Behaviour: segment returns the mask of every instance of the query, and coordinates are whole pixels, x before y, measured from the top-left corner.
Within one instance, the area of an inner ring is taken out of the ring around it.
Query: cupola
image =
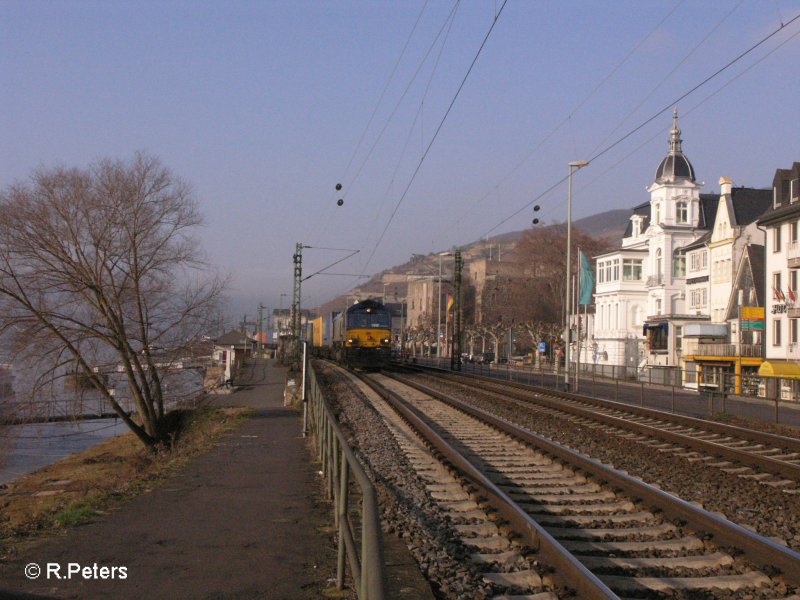
[[[669,146],[669,153],[661,162],[656,172],[655,183],[672,183],[689,181],[695,183],[695,174],[694,169],[687,157],[683,154],[681,146],[682,142],[680,135],[681,131],[678,126],[678,111],[675,107],[673,118],[673,126],[670,133]]]

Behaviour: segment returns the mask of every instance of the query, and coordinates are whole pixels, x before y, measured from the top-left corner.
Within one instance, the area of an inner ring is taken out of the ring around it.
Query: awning
[[[758,373],[759,376],[766,376],[786,378],[796,379],[800,379],[800,364],[788,361],[766,361],[760,365]]]

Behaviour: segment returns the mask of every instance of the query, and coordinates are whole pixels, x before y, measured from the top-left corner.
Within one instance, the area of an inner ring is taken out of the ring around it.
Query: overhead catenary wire
[[[639,131],[687,97],[720,75],[743,58],[751,53],[773,37],[799,19],[800,19],[800,12],[786,23],[782,22],[780,26],[765,36],[690,89],[668,103],[647,119],[607,146],[590,157],[587,161],[590,163],[603,156]],[[558,180],[513,213],[499,222],[480,237],[487,236],[531,206],[537,201],[565,182],[569,177],[568,173]]]
[[[457,220],[456,224],[462,223],[472,210],[494,193],[513,175],[545,144],[575,116],[586,104],[613,76],[623,66],[630,60],[633,56],[661,27],[686,0],[679,0],[625,55],[578,103],[558,124],[554,127],[518,162],[490,189],[473,203],[471,207],[464,211]]]
[[[428,96],[433,80],[437,72],[440,61],[450,35],[452,27],[455,22],[456,10],[452,15],[440,48],[435,60],[420,102],[410,127],[403,147],[399,155],[391,177],[377,211],[375,213],[374,223],[377,227],[384,206],[388,198],[399,170],[407,151],[417,125],[420,120],[424,106],[425,101]],[[364,245],[369,245],[369,235]]]
[[[477,61],[480,56],[506,5],[508,0],[504,0],[496,14],[484,38],[442,118],[439,123],[431,139],[422,155],[403,192],[380,235],[367,260],[362,270],[363,273],[367,268],[384,238],[400,207],[405,199],[419,172],[428,154],[439,134]]]

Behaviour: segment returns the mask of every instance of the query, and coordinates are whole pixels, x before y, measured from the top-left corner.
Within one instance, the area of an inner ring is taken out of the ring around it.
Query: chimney
[[[720,189],[721,187],[720,194],[723,195],[730,195],[732,191],[733,181],[731,178],[725,177],[724,176],[719,178]]]

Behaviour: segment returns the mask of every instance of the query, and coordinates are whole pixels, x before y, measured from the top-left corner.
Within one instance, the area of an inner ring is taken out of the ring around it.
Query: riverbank
[[[154,454],[145,449],[133,434],[128,433],[108,439],[92,447],[0,486],[0,557],[7,559],[14,556],[28,541],[86,521],[99,514],[104,514],[127,499],[147,492],[179,470],[189,459],[210,449],[221,435],[237,427],[253,413],[251,409],[243,408],[203,407],[187,413],[184,432],[171,449],[166,449]]]

